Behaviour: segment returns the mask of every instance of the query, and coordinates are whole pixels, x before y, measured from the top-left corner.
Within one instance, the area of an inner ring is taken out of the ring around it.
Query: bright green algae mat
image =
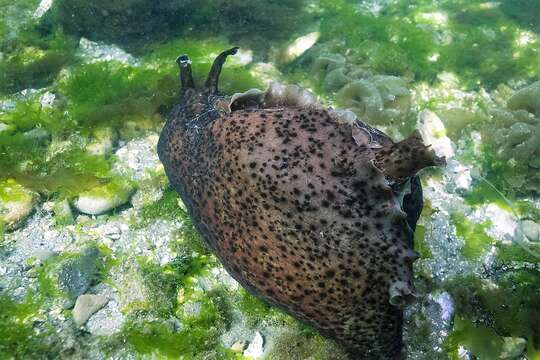
[[[341,95],[327,84],[341,81],[337,70],[329,79],[328,72],[341,68],[347,78],[357,74],[399,76],[410,90],[423,84],[434,89],[442,83],[440,74],[453,73],[458,90],[475,94],[476,113],[465,113],[467,121],[440,135],[469,142],[457,159],[480,168],[485,181],[476,181],[462,196],[473,209],[492,202],[516,212],[519,217],[540,221],[540,210],[530,200],[537,199],[538,167],[520,162],[513,166],[514,153],[497,151],[504,147],[495,140],[476,149],[471,134],[478,132],[486,139],[504,135],[516,144],[540,144],[531,129],[540,129],[534,99],[511,110],[506,102],[513,93],[540,80],[540,41],[539,2],[531,0],[493,2],[475,1],[394,1],[385,7],[360,9],[357,1],[325,0],[313,2],[291,1],[187,1],[166,5],[141,0],[109,2],[57,1],[41,19],[31,17],[39,1],[0,1],[0,96],[9,104],[0,110],[0,183],[11,181],[39,194],[41,201],[72,201],[80,192],[104,185],[114,187],[126,180],[113,169],[117,158],[87,151],[99,128],[111,128],[124,142],[139,138],[147,131],[159,131],[179,92],[175,59],[181,52],[191,56],[197,83],[202,84],[215,54],[236,44],[251,50],[256,61],[275,64],[282,81],[303,83],[332,105]],[[109,338],[80,333],[79,347],[91,346],[112,357],[126,347],[138,357],[190,358],[243,359],[242,353],[224,347],[218,339],[233,326],[238,311],[251,331],[266,323],[288,329],[277,336],[267,359],[299,358],[331,359],[336,349],[310,329],[241,290],[233,291],[224,287],[202,292],[194,279],[206,276],[220,264],[205,248],[174,191],[166,186],[160,199],[141,208],[132,229],[144,229],[157,221],[180,221],[184,224],[172,246],[178,256],[164,264],[141,255],[136,260],[140,280],[148,290],[150,302],[132,303],[123,311],[126,319],[120,332]],[[460,254],[470,262],[479,261],[491,251],[495,251],[496,276],[460,276],[441,283],[437,291],[447,291],[455,301],[453,329],[442,345],[449,359],[457,359],[462,346],[480,359],[503,358],[506,337],[526,339],[525,353],[529,359],[540,359],[540,301],[540,261],[516,243],[502,243],[489,235],[490,221],[475,223],[458,210],[449,215],[457,236],[465,241]],[[35,272],[36,285],[23,296],[15,296],[10,288],[0,290],[0,353],[19,358],[55,356],[63,348],[43,314],[55,303],[74,300],[70,289],[59,286],[58,275],[84,257],[86,249],[97,249],[97,260],[92,265],[92,283],[111,283],[111,273],[119,270],[123,254],[113,254],[108,246],[89,242],[78,253],[68,251],[45,261]],[[264,87],[266,79],[255,71],[253,64],[243,65],[233,60],[228,62],[219,87],[226,94]],[[88,62],[79,50],[80,36],[126,48],[139,62],[127,63],[114,60]],[[279,63],[277,53],[292,40],[311,31],[321,32],[316,46],[289,63]],[[415,239],[417,249],[424,259],[435,256],[424,239],[430,224],[419,225]],[[451,95],[415,102],[419,109],[438,110],[454,100]],[[404,116],[397,132],[407,132],[416,125],[415,113]],[[483,99],[483,92],[504,94],[506,86],[511,92],[495,105]],[[49,91],[58,99],[52,107],[42,106],[42,96]],[[104,8],[114,20],[105,25],[103,15],[88,16]],[[1,201],[17,201],[15,194],[0,190]],[[138,30],[137,25],[148,12],[156,16]],[[314,70],[313,64],[328,58],[325,69]],[[200,309],[194,314],[185,311],[195,302]],[[426,205],[423,216],[430,217],[435,210]],[[528,125],[516,130],[510,120]],[[1,255],[7,254],[9,244],[2,243]],[[72,311],[64,309],[63,314],[69,318]],[[65,16],[77,12],[81,18]],[[38,89],[22,94],[25,89]]]

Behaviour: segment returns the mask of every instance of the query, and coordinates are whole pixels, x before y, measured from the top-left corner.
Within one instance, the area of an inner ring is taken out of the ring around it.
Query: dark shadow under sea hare
[[[414,298],[412,264],[418,255],[412,250],[413,231],[422,208],[422,191],[416,173],[423,168],[445,163],[424,145],[417,131],[401,142],[394,143],[389,137],[359,120],[350,112],[322,108],[311,93],[294,85],[286,86],[273,82],[266,91],[252,90],[229,97],[218,93],[218,77],[227,56],[237,53],[236,47],[217,56],[204,87],[196,88],[191,75],[191,62],[185,55],[178,58],[183,92],[181,100],[174,108],[160,136],[158,152],[172,186],[180,193],[197,229],[230,274],[249,291],[315,328],[345,347],[352,359],[397,359],[403,357],[401,305]]]

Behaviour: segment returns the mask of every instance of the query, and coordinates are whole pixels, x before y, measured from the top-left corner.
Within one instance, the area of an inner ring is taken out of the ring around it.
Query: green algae
[[[347,357],[341,348],[332,342],[315,333],[303,332],[291,330],[286,330],[276,336],[272,341],[272,345],[269,351],[264,357],[265,360],[298,359],[329,360],[327,359],[338,360],[345,360]]]
[[[47,326],[34,326],[34,323],[38,318],[41,312],[43,301],[40,294],[35,294],[30,292],[20,301],[13,300],[7,293],[3,292],[0,295],[0,357],[5,358],[21,359],[28,358],[39,358],[51,356],[58,351],[57,346],[47,343],[46,338],[55,330]]]
[[[494,243],[494,239],[486,234],[486,230],[491,224],[489,220],[481,224],[471,222],[462,214],[455,213],[451,215],[452,221],[456,228],[456,234],[463,239],[464,239],[465,243],[462,249],[462,254],[467,258],[472,259],[476,259]]]
[[[347,1],[322,1],[321,41],[339,38],[344,42],[344,47],[353,48],[357,56],[357,62],[366,64],[375,71],[393,75],[402,75],[409,71],[418,76],[427,77],[434,76],[433,67],[429,64],[427,59],[434,46],[432,35],[421,29],[411,22],[399,21],[389,17],[377,17],[373,15],[362,13],[351,3]]]
[[[540,47],[538,40],[523,44],[519,42],[524,30],[498,6],[486,6],[483,1],[444,1],[440,3],[417,1],[412,4],[407,1],[394,2],[386,7],[383,14],[377,15],[361,10],[349,1],[321,1],[321,42],[339,38],[342,43],[339,52],[345,53],[345,49],[352,49],[355,62],[365,64],[378,72],[401,76],[410,73],[418,80],[435,81],[438,73],[445,71],[451,71],[458,75],[466,88],[476,88],[480,85],[492,88],[511,79],[534,77],[540,76],[540,68],[535,55]],[[531,16],[526,7],[518,10],[525,16]]]
[[[414,234],[414,248],[418,253],[422,259],[427,259],[433,257],[431,250],[427,244],[425,240],[426,232],[427,231],[426,226],[422,225],[417,225]]]
[[[122,120],[131,115],[149,116],[155,113],[161,106],[170,106],[176,94],[177,88],[169,85],[172,81],[167,81],[154,70],[134,67],[113,61],[106,61],[87,64],[76,67],[72,73],[59,84],[59,92],[67,97],[67,109],[74,122],[82,128],[86,128],[105,123],[110,126],[119,127]]]
[[[537,300],[539,295],[540,283],[540,273],[534,269],[521,268],[523,269],[508,269],[498,274],[493,282],[474,277],[460,278],[451,281],[447,286],[449,292],[454,298],[457,316],[454,331],[447,342],[447,349],[456,356],[458,344],[468,345],[469,350],[482,358],[498,358],[496,353],[501,351],[502,336],[527,339],[527,351],[529,358],[536,359],[540,353],[540,330],[537,320],[540,315],[540,306]]]
[[[456,360],[460,359],[457,350],[458,346],[461,345],[465,347],[475,355],[482,359],[499,359],[502,353],[504,343],[502,337],[498,336],[492,328],[485,326],[476,326],[466,318],[454,317],[454,329],[451,335],[446,341],[445,347],[450,352],[452,360]]]
[[[0,49],[5,55],[0,61],[0,93],[13,93],[28,88],[37,88],[50,85],[62,68],[77,61],[74,54],[75,44],[74,39],[57,30],[46,30],[33,26],[20,33],[17,37],[0,43]]]
[[[241,355],[223,347],[218,342],[218,337],[221,332],[216,326],[217,314],[210,308],[204,308],[200,315],[188,322],[182,322],[181,330],[175,329],[171,325],[165,324],[161,321],[134,321],[127,324],[124,328],[121,338],[140,355],[151,355],[164,358],[185,359],[191,359],[204,357],[206,359],[238,359],[236,360],[245,359]]]
[[[180,197],[176,191],[169,187],[164,192],[161,198],[156,202],[148,204],[141,209],[136,227],[141,227],[149,225],[158,219],[170,221],[180,220],[187,220],[188,218],[186,211],[179,206]]]
[[[199,288],[195,277],[204,273],[210,262],[210,258],[206,256],[192,256],[184,255],[162,266],[142,260],[140,264],[146,286],[150,293],[151,308],[142,312],[134,313],[124,326],[121,337],[140,354],[153,354],[168,358],[190,358],[203,356],[213,359],[241,359],[238,354],[223,348],[219,341],[219,337],[231,324],[231,304],[229,298],[230,294],[219,288],[214,290],[204,291]],[[189,304],[193,304],[193,310],[188,309]],[[154,320],[157,316],[161,320]]]
[[[280,310],[270,305],[264,301],[254,296],[243,289],[241,289],[236,296],[235,306],[239,309],[246,318],[247,325],[250,327],[255,327],[264,323],[276,325],[292,325],[296,324],[296,320],[295,320],[287,314]]]
[[[184,254],[178,256],[170,262],[164,265],[160,265],[143,258],[138,259],[139,265],[144,281],[145,286],[149,289],[151,295],[152,309],[161,316],[169,315],[171,316],[177,311],[179,304],[179,294],[180,290],[184,294],[190,290],[189,286],[192,282],[191,278],[197,275],[201,275],[207,269],[210,262],[209,257],[204,255],[194,256]]]

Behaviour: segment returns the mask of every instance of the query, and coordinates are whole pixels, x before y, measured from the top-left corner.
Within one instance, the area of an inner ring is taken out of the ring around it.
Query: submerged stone
[[[37,194],[27,189],[12,179],[8,179],[6,180],[0,181],[0,224],[4,225],[6,229],[13,230],[20,226],[23,222],[31,213],[38,198]]]
[[[74,305],[75,299],[80,295],[86,292],[90,286],[98,277],[99,265],[100,259],[102,255],[98,248],[94,247],[86,248],[79,256],[67,259],[64,264],[61,265],[58,276],[58,280],[59,288],[67,294],[68,298],[65,307],[68,308]]]
[[[73,319],[75,323],[79,326],[84,325],[91,316],[106,305],[109,299],[103,296],[90,294],[85,294],[79,296],[76,301],[75,306],[73,310]]]
[[[73,204],[80,212],[90,215],[98,215],[103,214],[127,203],[128,202],[133,191],[133,187],[126,181],[119,180],[117,181],[113,181],[106,185],[100,186],[80,194]]]

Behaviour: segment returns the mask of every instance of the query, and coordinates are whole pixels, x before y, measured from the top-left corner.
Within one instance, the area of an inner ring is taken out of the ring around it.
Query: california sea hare
[[[412,250],[413,231],[422,207],[422,192],[416,173],[424,167],[441,164],[444,159],[437,158],[416,132],[403,141],[395,143],[383,133],[358,120],[352,112],[323,109],[312,94],[294,85],[286,86],[273,82],[266,91],[252,90],[229,97],[218,93],[218,77],[227,56],[235,54],[237,47],[221,53],[215,61],[202,89],[195,86],[191,73],[191,62],[186,55],[178,57],[183,94],[180,101],[174,108],[160,136],[158,152],[172,186],[180,193],[197,229],[230,274],[250,292],[309,324],[345,347],[352,359],[395,359],[403,357],[401,304],[414,297],[412,264],[418,255]]]

